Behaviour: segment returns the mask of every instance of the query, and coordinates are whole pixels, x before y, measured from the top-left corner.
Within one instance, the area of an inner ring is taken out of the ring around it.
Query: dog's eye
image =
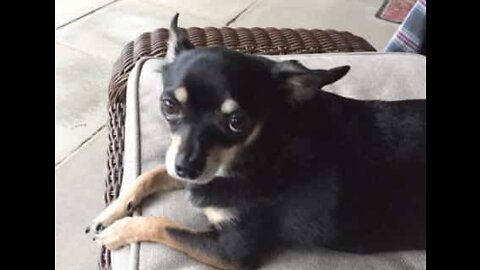
[[[245,116],[239,113],[238,113],[231,115],[228,122],[229,129],[237,133],[243,132],[247,127],[247,120]]]
[[[167,117],[171,117],[178,116],[180,113],[180,108],[176,102],[171,99],[170,99],[167,98],[162,100],[162,110],[166,115]]]

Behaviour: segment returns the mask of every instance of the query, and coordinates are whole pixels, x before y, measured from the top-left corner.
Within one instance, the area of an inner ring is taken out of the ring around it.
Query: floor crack
[[[254,1],[244,9],[240,12],[233,18],[226,23],[226,26],[228,26],[234,22],[242,15],[251,7],[256,3],[260,1],[261,0],[256,0]]]
[[[55,163],[55,167],[56,167],[62,164],[63,162],[67,160],[76,153],[80,149],[86,144],[89,142],[99,133],[106,127],[106,124],[104,124],[101,126],[89,136],[84,140],[68,154],[57,162]]]
[[[95,12],[104,8],[114,3],[120,1],[118,0],[113,0],[99,7],[89,11],[88,12],[73,19],[64,23],[57,27],[56,28],[55,30],[58,30],[72,23],[89,15],[95,13]]]

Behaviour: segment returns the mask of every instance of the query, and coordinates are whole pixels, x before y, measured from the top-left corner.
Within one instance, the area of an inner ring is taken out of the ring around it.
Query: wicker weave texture
[[[208,47],[223,46],[233,50],[249,54],[263,54],[270,55],[345,52],[368,51],[376,51],[366,40],[347,32],[340,32],[333,30],[320,30],[261,28],[215,28],[211,27],[203,28],[192,27],[184,30],[188,33],[189,40],[197,47]],[[124,102],[125,96],[126,81],[129,73],[137,60],[144,56],[150,56],[163,57],[166,52],[168,36],[168,29],[161,28],[149,33],[143,33],[133,42],[128,43],[122,51],[121,56],[115,64],[109,88],[109,101],[114,102]]]

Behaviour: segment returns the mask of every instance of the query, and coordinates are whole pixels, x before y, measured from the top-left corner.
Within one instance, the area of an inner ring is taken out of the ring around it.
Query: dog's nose
[[[201,172],[200,170],[195,168],[196,167],[187,166],[179,164],[178,163],[175,167],[176,172],[178,176],[183,178],[194,179],[200,176]]]
[[[178,165],[176,165],[175,168],[177,175],[183,178],[187,177],[186,176],[186,171],[187,171],[184,166]]]
[[[177,153],[175,160],[175,167],[176,173],[179,177],[193,180],[199,177],[202,173],[206,163],[206,157],[201,150],[200,146],[197,141],[192,140],[189,144],[184,145],[183,149]]]

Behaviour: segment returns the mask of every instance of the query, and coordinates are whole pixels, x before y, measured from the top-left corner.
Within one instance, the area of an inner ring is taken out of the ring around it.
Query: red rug
[[[388,21],[396,23],[401,23],[408,14],[410,10],[413,6],[417,0],[385,0],[378,12],[377,11],[376,17]]]

